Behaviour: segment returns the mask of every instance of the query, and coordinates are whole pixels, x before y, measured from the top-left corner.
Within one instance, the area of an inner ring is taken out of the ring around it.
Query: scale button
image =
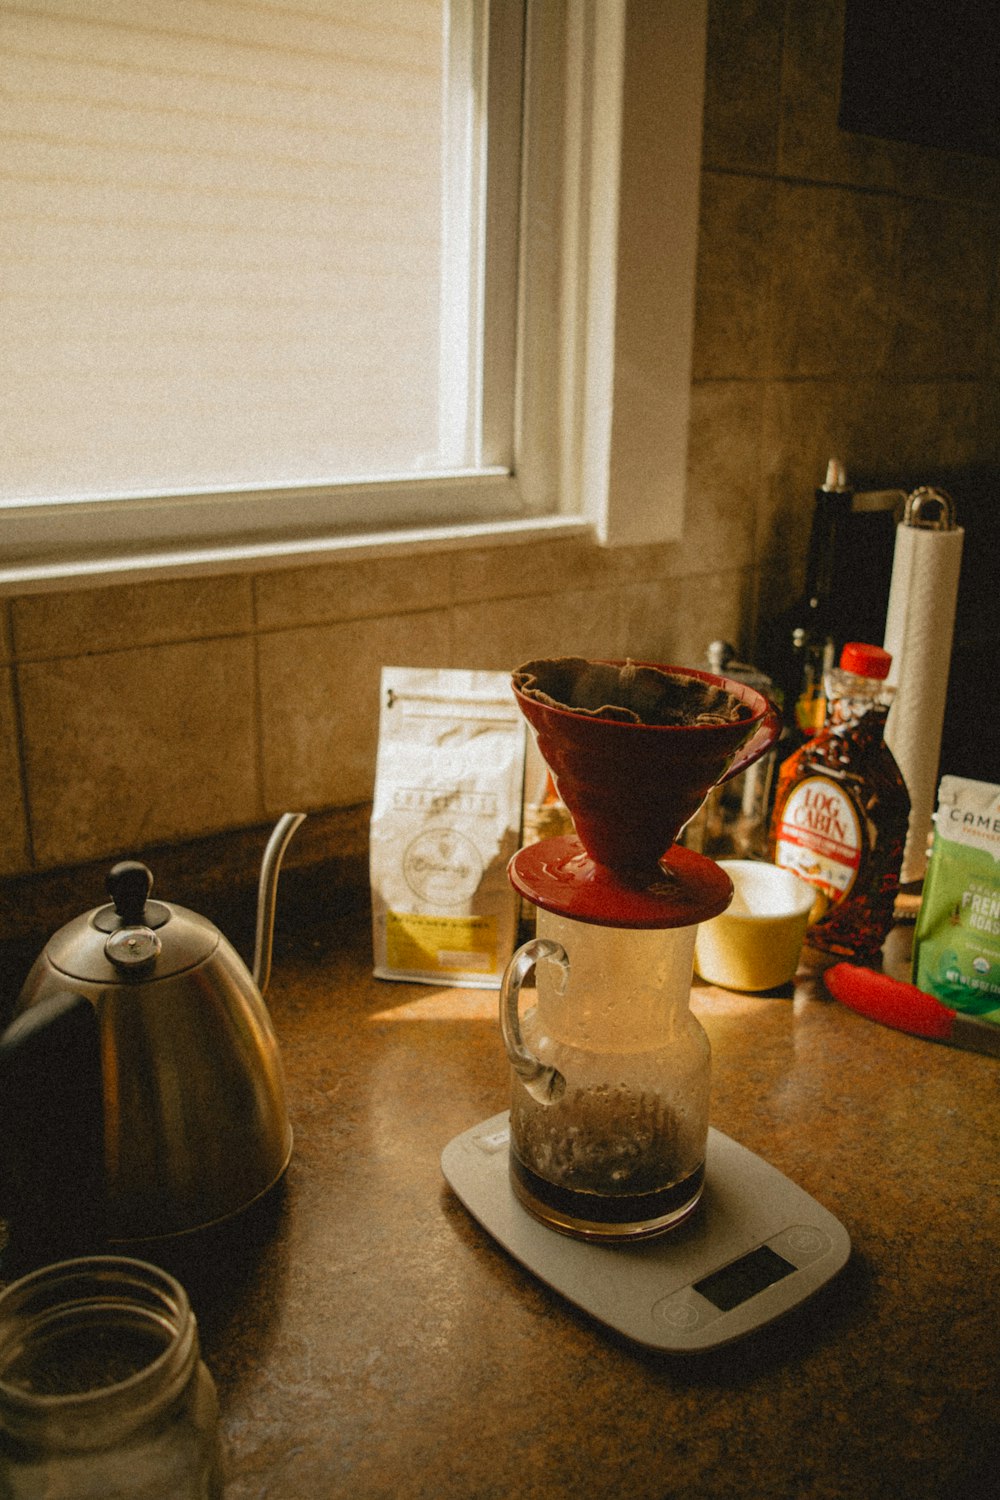
[[[474,1137],[474,1144],[482,1151],[487,1154],[493,1154],[509,1146],[510,1135],[509,1128],[505,1126],[497,1130],[479,1135]]]
[[[661,1320],[675,1327],[682,1328],[692,1328],[698,1323],[699,1319],[697,1310],[689,1305],[681,1304],[671,1305],[661,1305],[658,1310]]]
[[[703,1321],[703,1310],[694,1299],[693,1288],[687,1287],[657,1302],[652,1309],[653,1316],[660,1322],[674,1329],[683,1330],[693,1329]]]
[[[822,1231],[814,1227],[800,1225],[789,1228],[781,1238],[789,1251],[812,1260],[829,1247],[829,1239]]]

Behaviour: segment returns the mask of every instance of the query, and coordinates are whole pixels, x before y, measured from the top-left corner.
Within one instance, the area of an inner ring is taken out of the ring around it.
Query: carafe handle
[[[525,979],[538,961],[552,959],[562,967],[565,983],[569,970],[569,960],[563,947],[553,940],[536,938],[525,943],[517,950],[506,967],[500,991],[500,1026],[508,1057],[513,1068],[531,1096],[541,1104],[550,1104],[562,1097],[566,1087],[566,1079],[556,1068],[544,1064],[525,1046],[520,1029],[519,1002],[520,991]]]

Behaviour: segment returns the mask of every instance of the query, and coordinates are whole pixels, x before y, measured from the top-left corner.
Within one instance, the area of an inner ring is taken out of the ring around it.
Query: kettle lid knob
[[[118,968],[136,968],[152,962],[163,951],[160,937],[147,924],[147,902],[153,883],[152,872],[141,862],[129,860],[119,862],[109,871],[106,881],[121,927],[107,938],[104,948],[107,958]]]
[[[116,913],[124,925],[133,926],[143,924],[145,907],[153,885],[152,873],[146,865],[134,860],[127,860],[116,863],[109,872],[106,879],[106,886],[114,904]]]

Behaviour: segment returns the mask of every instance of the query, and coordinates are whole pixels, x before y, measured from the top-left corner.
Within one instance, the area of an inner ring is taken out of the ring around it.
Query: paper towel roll
[[[941,744],[964,533],[963,528],[931,529],[905,522],[897,527],[884,645],[894,658],[888,680],[897,690],[887,721],[886,740],[902,772],[912,802],[901,876],[903,883],[923,878],[927,864],[927,846],[935,806]]]

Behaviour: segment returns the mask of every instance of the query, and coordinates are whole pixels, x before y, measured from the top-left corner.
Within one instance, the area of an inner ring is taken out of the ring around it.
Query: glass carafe
[[[507,969],[501,993],[501,1025],[512,1068],[510,1181],[527,1210],[553,1227],[578,1238],[611,1241],[650,1237],[676,1225],[693,1211],[702,1192],[709,1112],[710,1050],[708,1039],[689,1007],[696,925],[646,929],[582,922],[538,908],[537,936],[518,950]],[[519,993],[534,968],[535,1000],[520,1014]]]

